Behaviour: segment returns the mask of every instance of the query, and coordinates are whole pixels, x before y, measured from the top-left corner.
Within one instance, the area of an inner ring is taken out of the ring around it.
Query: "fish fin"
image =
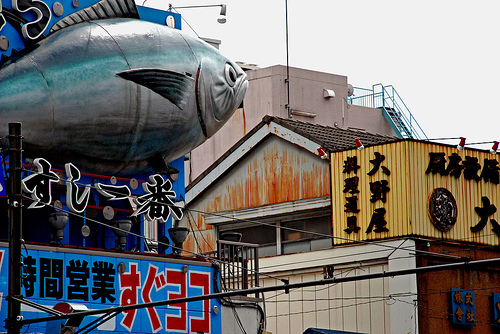
[[[179,173],[179,170],[172,166],[168,165],[164,158],[163,158],[161,154],[158,153],[148,159],[148,162],[153,169],[154,173],[159,174],[165,175],[166,174],[170,175],[171,174]]]
[[[139,14],[136,6],[134,0],[102,0],[93,5],[71,14],[63,18],[54,24],[49,33],[53,33],[66,27],[71,26],[76,24],[93,20],[116,18],[131,18],[140,19]]]
[[[170,101],[182,110],[185,106],[187,102],[187,98],[189,93],[194,90],[195,80],[190,75],[168,70],[158,69],[135,69],[117,73],[117,75],[127,80],[129,80],[152,90]]]

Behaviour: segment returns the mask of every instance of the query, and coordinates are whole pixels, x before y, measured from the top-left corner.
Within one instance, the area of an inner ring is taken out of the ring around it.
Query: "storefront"
[[[498,248],[500,237],[499,213],[496,207],[500,204],[499,159],[496,153],[416,141],[405,140],[399,142],[340,152],[332,154],[332,202],[334,243],[339,244],[363,243],[386,239],[409,238],[416,242],[411,257],[416,268],[465,261],[499,258]],[[459,333],[465,331],[472,333],[492,332],[498,329],[498,297],[500,282],[497,270],[493,265],[424,273],[409,276],[414,282],[415,290],[408,289],[399,291],[408,308],[407,316],[416,310],[419,332]]]

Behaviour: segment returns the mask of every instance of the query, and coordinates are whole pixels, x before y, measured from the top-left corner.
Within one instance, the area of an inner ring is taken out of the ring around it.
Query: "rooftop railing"
[[[402,138],[420,139],[424,140],[428,139],[424,132],[400,96],[392,85],[384,86],[381,84],[374,84],[371,89],[359,88],[355,87],[353,95],[348,98],[349,104],[373,108],[378,108],[382,109],[384,115],[387,120],[398,136]]]

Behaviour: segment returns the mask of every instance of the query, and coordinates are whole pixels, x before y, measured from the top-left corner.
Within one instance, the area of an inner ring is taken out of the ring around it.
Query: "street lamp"
[[[170,11],[180,9],[198,8],[217,7],[221,7],[220,13],[220,17],[216,20],[221,24],[222,24],[226,23],[226,17],[225,19],[227,9],[227,5],[226,4],[206,5],[183,6],[179,7],[174,7],[170,2],[168,11]]]

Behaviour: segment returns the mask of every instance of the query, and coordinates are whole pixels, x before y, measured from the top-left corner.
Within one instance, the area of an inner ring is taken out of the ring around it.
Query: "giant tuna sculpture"
[[[18,59],[7,62],[0,70],[0,123],[22,122],[25,152],[33,157],[43,157],[55,163],[72,162],[83,169],[108,174],[126,174],[151,171],[153,166],[159,166],[184,155],[202,143],[220,129],[242,102],[248,86],[245,73],[235,64],[224,57],[214,48],[205,43],[166,26],[131,18],[117,18],[84,22],[62,28],[41,41],[28,53]]]

